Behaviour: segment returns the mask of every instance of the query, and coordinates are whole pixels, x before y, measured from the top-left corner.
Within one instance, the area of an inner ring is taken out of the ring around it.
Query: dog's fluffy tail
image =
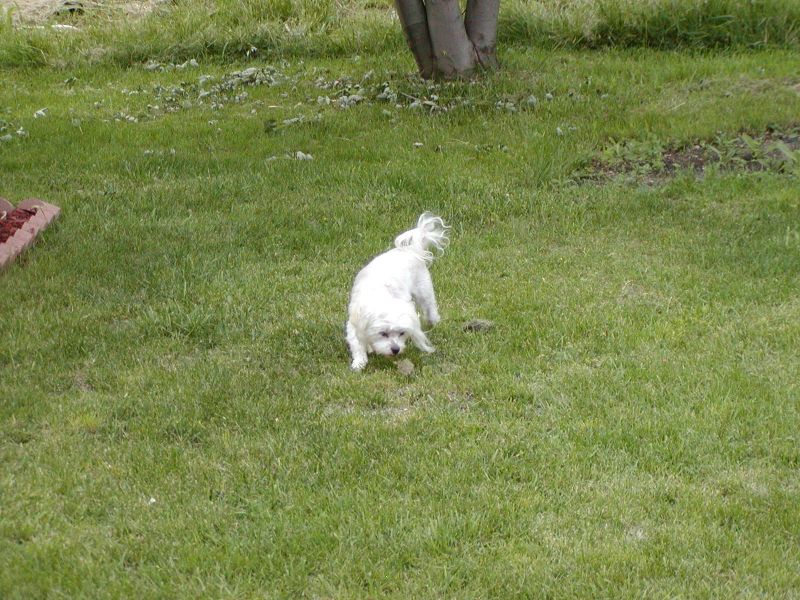
[[[434,255],[428,248],[433,248],[441,254],[449,243],[448,232],[450,228],[444,223],[441,217],[425,212],[419,217],[416,227],[397,236],[394,242],[396,248],[410,250],[422,260],[428,263],[432,262]]]

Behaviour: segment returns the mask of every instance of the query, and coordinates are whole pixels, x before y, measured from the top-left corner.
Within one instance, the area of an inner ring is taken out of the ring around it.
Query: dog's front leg
[[[360,371],[367,365],[367,348],[360,340],[352,323],[348,321],[346,327],[346,339],[352,358],[351,368],[355,371]]]

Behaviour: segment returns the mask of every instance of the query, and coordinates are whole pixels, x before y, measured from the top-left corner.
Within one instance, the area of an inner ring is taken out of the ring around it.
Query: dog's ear
[[[431,344],[424,332],[419,329],[415,328],[411,334],[412,339],[415,345],[421,350],[427,353],[430,353],[434,351],[434,348]]]

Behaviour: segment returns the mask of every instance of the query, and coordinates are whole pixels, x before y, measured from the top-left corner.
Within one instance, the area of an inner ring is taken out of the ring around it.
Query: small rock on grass
[[[399,372],[404,375],[409,376],[413,373],[415,367],[411,361],[407,359],[404,359],[397,362],[396,365]]]
[[[488,320],[482,319],[475,319],[464,323],[463,330],[469,332],[479,332],[481,333],[486,332],[494,328],[494,322]]]

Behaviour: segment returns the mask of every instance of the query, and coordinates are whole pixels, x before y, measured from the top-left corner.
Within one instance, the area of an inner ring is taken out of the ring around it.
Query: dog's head
[[[404,351],[409,339],[413,337],[414,324],[405,318],[394,319],[389,315],[385,315],[377,318],[372,321],[367,331],[369,345],[376,354],[387,356],[394,356]]]
[[[419,318],[414,310],[406,303],[389,303],[372,315],[366,328],[367,342],[374,353],[388,357],[395,356],[403,352],[411,339],[421,350],[430,351],[430,344],[421,328]]]

